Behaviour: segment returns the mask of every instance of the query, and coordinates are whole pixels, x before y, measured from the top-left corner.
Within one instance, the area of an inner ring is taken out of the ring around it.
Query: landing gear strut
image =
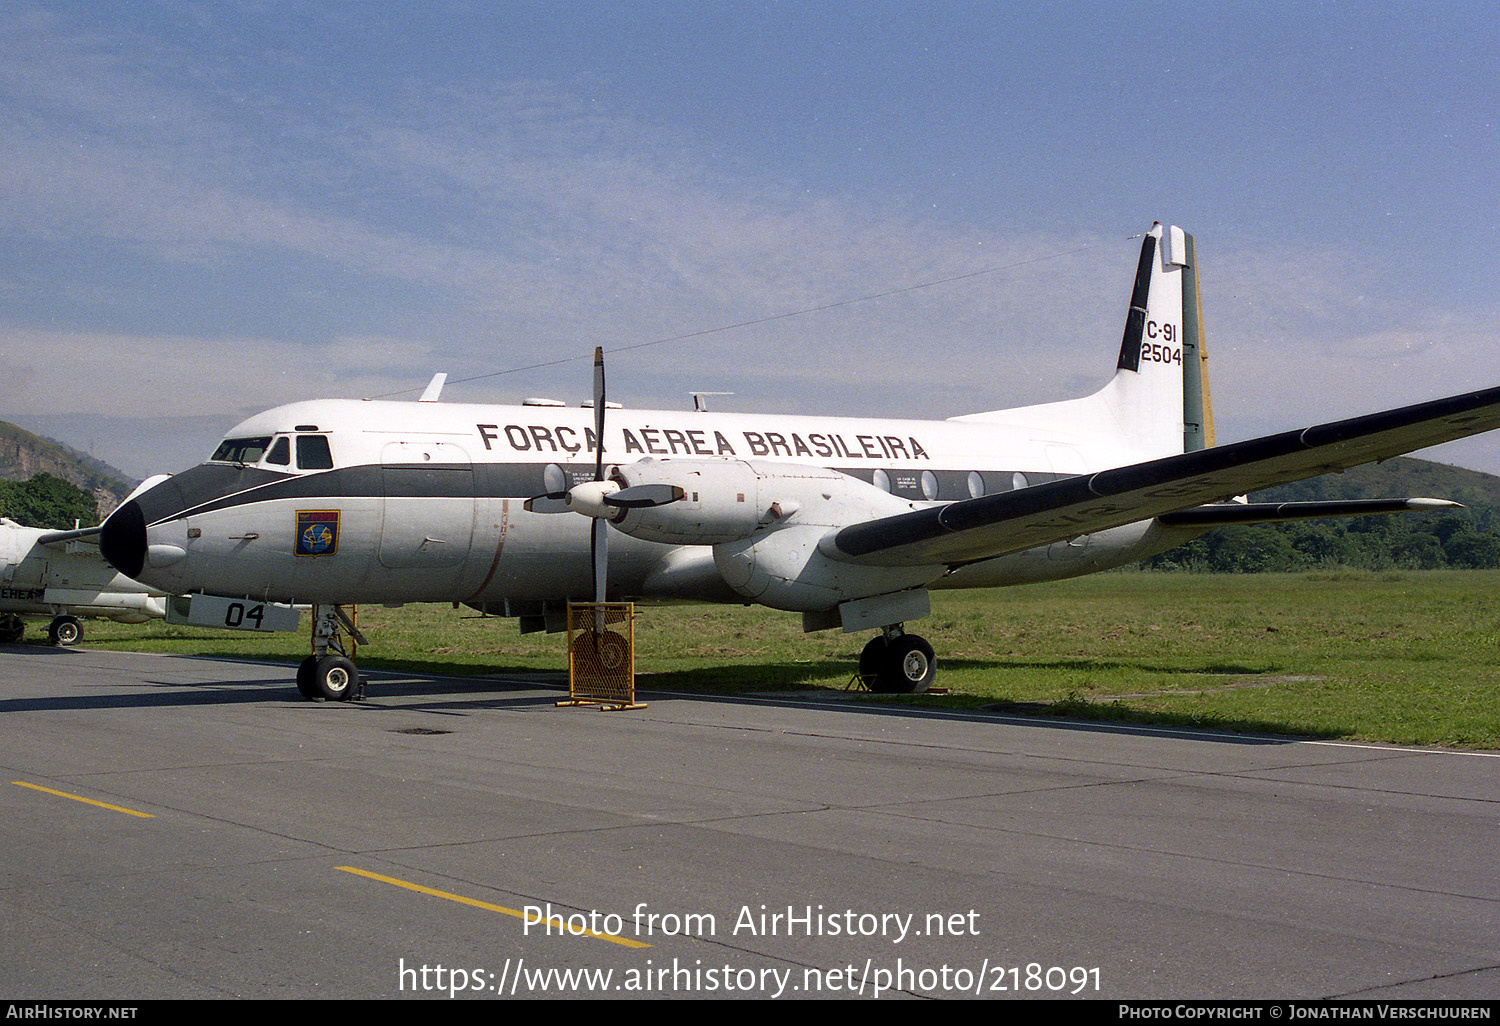
[[[355,644],[365,640],[343,608],[335,605],[314,605],[312,612],[312,653],[298,667],[296,679],[299,692],[307,699],[337,701],[363,698],[363,683],[353,661]],[[349,633],[351,641],[347,650],[342,636],[343,630]]]
[[[900,623],[886,627],[864,647],[859,660],[859,673],[874,693],[922,693],[930,687],[936,675],[936,660],[933,648],[921,637],[905,633]]]

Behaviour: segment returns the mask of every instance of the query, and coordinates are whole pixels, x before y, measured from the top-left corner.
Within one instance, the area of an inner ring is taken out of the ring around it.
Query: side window
[[[265,463],[282,466],[290,465],[290,445],[288,439],[283,436],[277,438],[265,458]]]
[[[332,469],[334,465],[327,437],[322,435],[301,435],[296,438],[297,464],[301,470],[321,470]]]
[[[272,440],[270,436],[250,438],[224,439],[209,460],[219,462],[230,462],[245,465],[259,462]]]

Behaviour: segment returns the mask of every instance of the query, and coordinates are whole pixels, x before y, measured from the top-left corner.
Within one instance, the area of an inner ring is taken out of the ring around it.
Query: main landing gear
[[[299,665],[296,676],[297,688],[302,695],[311,700],[340,701],[363,698],[363,683],[357,671],[353,658],[357,644],[365,641],[352,618],[338,605],[314,605],[312,611],[312,654]],[[348,632],[350,640],[347,650],[342,634]]]
[[[859,674],[871,691],[879,693],[922,693],[930,687],[936,675],[936,661],[933,647],[919,636],[905,633],[902,624],[895,624],[885,628],[864,647],[859,658]]]

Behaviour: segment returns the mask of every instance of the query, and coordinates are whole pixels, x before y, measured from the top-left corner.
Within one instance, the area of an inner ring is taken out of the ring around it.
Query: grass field
[[[1467,748],[1500,748],[1500,705],[1496,692],[1500,634],[1500,571],[1336,572],[1298,574],[1210,575],[1121,572],[1023,588],[933,594],[933,616],[912,626],[938,650],[940,695],[867,697],[871,701],[977,708],[997,706],[1024,713]],[[642,606],[637,609],[637,687],[715,693],[845,688],[867,634],[801,634],[799,616],[754,607]],[[360,625],[371,640],[358,654],[361,665],[480,675],[518,669],[566,670],[564,636],[519,635],[513,622],[441,606],[360,609]],[[270,635],[95,622],[85,638],[89,646],[275,659],[294,663],[308,652],[307,633]]]

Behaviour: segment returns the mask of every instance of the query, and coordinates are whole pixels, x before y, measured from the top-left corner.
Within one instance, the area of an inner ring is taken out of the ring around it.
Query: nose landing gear
[[[353,619],[339,605],[314,605],[312,612],[312,653],[299,664],[296,677],[297,688],[302,695],[311,700],[343,701],[363,699],[363,682],[356,668],[353,657],[359,643],[366,642]],[[342,635],[346,630],[350,640],[347,650]]]

